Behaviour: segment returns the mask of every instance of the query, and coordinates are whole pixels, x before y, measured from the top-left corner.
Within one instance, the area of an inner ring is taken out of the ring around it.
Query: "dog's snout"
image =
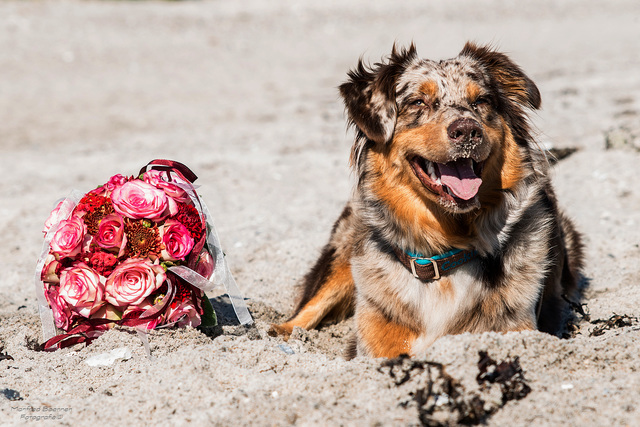
[[[476,121],[469,118],[456,119],[453,123],[451,123],[447,129],[448,136],[451,141],[455,143],[478,143],[482,141],[482,137],[483,135],[481,125]]]

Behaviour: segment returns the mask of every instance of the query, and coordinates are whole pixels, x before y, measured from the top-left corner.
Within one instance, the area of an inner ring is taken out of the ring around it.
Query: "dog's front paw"
[[[279,336],[287,340],[289,338],[293,330],[293,326],[287,323],[282,324],[272,324],[267,332],[268,336],[275,337]]]

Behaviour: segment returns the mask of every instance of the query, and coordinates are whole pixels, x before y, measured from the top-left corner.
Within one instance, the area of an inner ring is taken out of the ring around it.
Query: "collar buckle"
[[[434,270],[434,275],[433,280],[437,280],[441,277],[437,262],[435,259],[431,258],[411,257],[412,256],[409,257],[410,261],[411,271],[414,277],[420,279],[420,278],[417,273],[416,268],[416,260],[420,259],[421,260],[426,260],[430,261],[433,266]]]

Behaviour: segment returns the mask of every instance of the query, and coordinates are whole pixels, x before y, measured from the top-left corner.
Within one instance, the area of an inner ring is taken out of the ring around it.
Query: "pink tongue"
[[[445,164],[438,163],[438,167],[441,175],[441,183],[449,188],[454,195],[461,199],[466,200],[472,199],[477,193],[482,182],[481,178],[477,177],[473,171],[472,162],[469,158]]]

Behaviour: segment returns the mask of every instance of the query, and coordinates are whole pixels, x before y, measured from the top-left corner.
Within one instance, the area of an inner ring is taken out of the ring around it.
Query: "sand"
[[[489,425],[640,425],[640,321],[640,185],[640,4],[636,1],[470,1],[394,2],[344,1],[310,2],[217,0],[202,2],[7,1],[0,3],[0,215],[0,392],[0,425],[94,425],[114,422],[147,425],[419,425],[429,421],[454,424],[475,411]],[[558,149],[577,148],[552,169],[559,200],[585,236],[587,257],[584,299],[590,320],[576,314],[572,337],[563,339],[536,332],[450,336],[437,341],[423,360],[386,362],[380,359],[343,360],[342,351],[353,326],[350,320],[315,331],[296,330],[288,342],[266,335],[269,324],[291,313],[295,286],[317,256],[354,183],[347,164],[352,135],[347,129],[337,88],[361,55],[372,62],[389,53],[393,43],[415,42],[421,55],[434,59],[455,57],[466,40],[492,44],[511,55],[539,85],[544,108],[533,116],[540,144]],[[153,158],[171,158],[189,165],[199,177],[199,192],[211,210],[228,262],[256,320],[253,327],[236,326],[220,300],[221,328],[209,335],[194,329],[152,331],[149,358],[136,334],[123,329],[112,330],[88,346],[48,353],[34,350],[42,339],[32,274],[42,245],[41,227],[55,201],[75,189],[86,192],[116,173],[132,174]],[[478,383],[480,350],[519,373],[514,384]],[[131,355],[106,366],[89,366],[87,359],[124,347]],[[509,399],[509,385],[520,389],[521,399]],[[614,314],[625,316],[597,331]],[[426,397],[430,377],[434,394]]]

